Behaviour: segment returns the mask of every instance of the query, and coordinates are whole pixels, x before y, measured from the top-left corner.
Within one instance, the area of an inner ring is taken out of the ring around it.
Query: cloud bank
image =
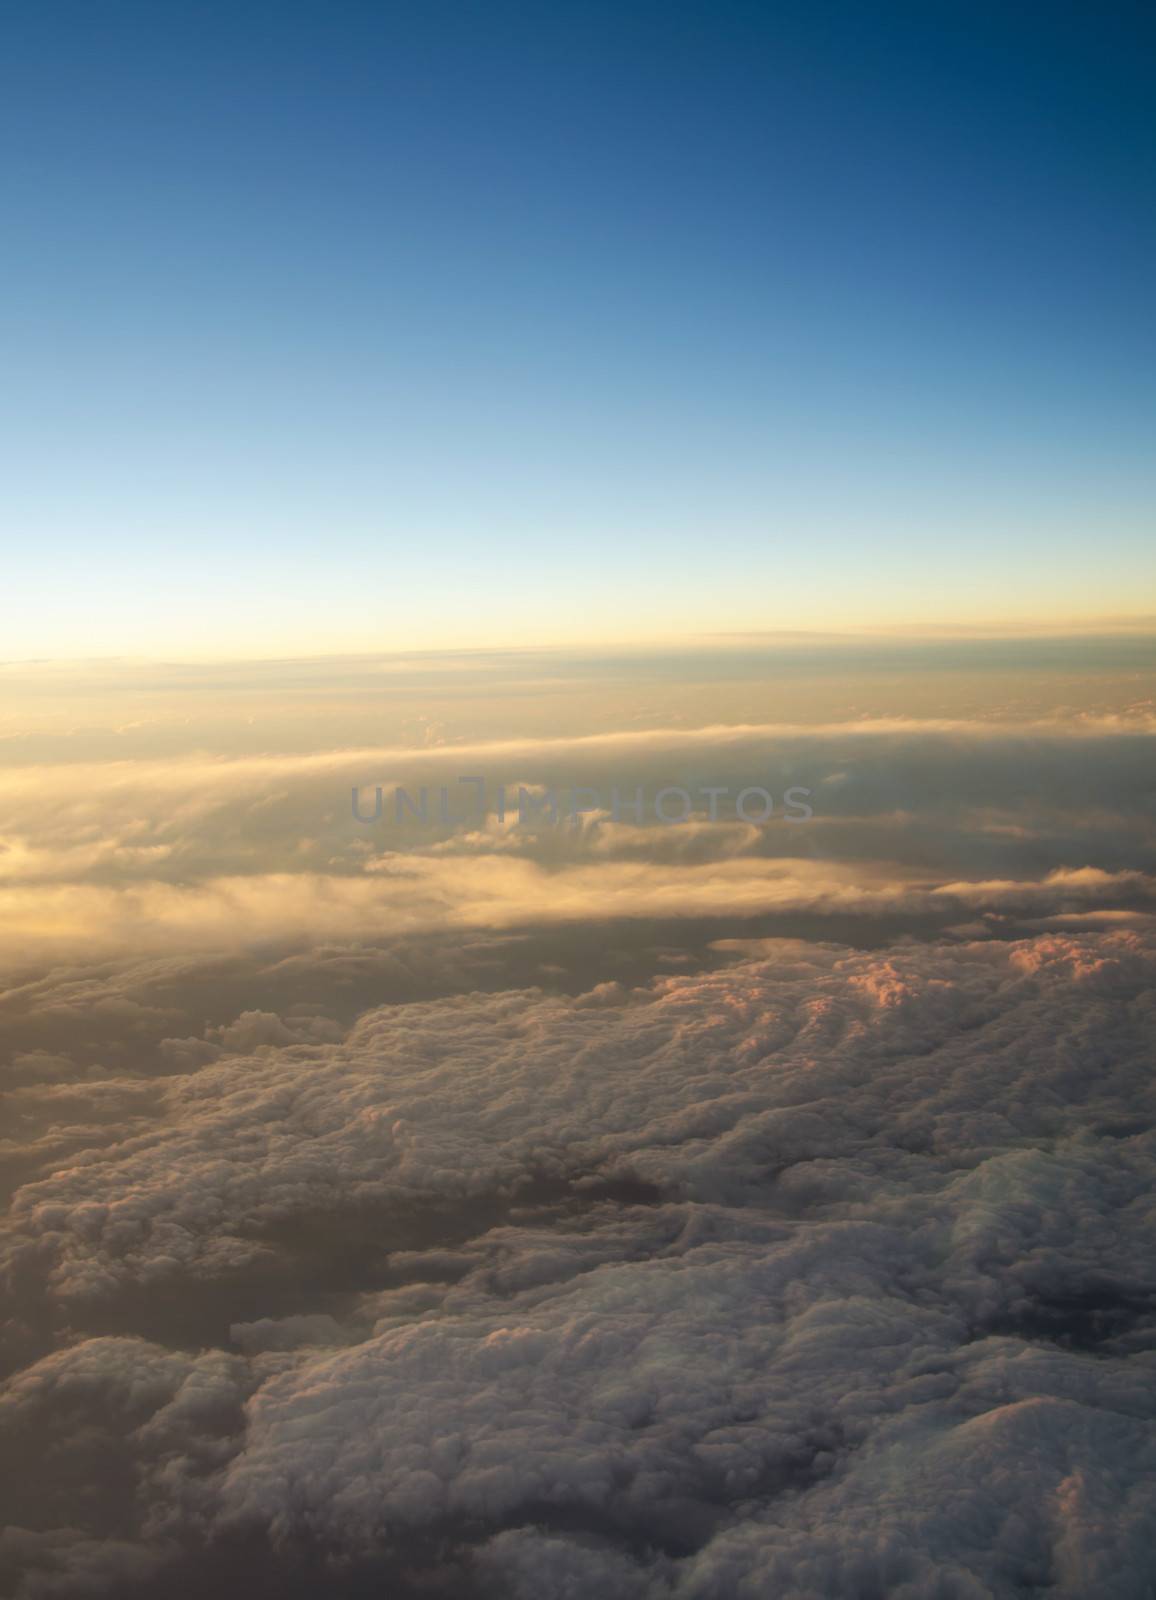
[[[164,1076],[69,1076],[65,1054],[25,1052],[25,1092],[60,1097],[83,1130],[72,1158],[25,1152],[32,1169],[14,1194],[3,1243],[14,1305],[0,1427],[18,1491],[1,1555],[15,1596],[253,1591],[355,1595],[710,1597],[923,1597],[1150,1596],[1156,1524],[1153,1364],[1156,1359],[1151,1041],[1156,999],[1156,942],[1144,925],[992,941],[947,940],[869,950],[785,940],[730,940],[713,969],[563,993],[508,987],[370,1008],[343,1025],[309,1008],[254,1009],[172,1041]],[[123,971],[89,983],[127,1004]]]
[[[1035,724],[880,720],[824,726],[726,726],[464,744],[431,751],[371,748],[295,755],[112,761],[14,767],[0,779],[0,954],[9,964],[89,959],[96,953],[234,951],[262,941],[379,938],[418,933],[623,918],[892,915],[968,922],[978,913],[1043,917],[1095,911],[1150,912],[1156,875],[1156,801],[1151,776],[1156,743],[1149,718],[1101,717]],[[493,784],[656,792],[664,786],[726,786],[732,798],[753,783],[780,798],[793,786],[809,790],[814,819],[794,826],[779,812],[763,825],[712,817],[701,798],[690,821],[665,828],[593,812],[577,825],[527,827],[459,817],[444,826],[355,822],[349,800],[353,786],[453,786],[461,773],[479,772]]]

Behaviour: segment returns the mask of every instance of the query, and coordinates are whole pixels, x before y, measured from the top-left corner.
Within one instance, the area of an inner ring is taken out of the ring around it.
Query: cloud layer
[[[786,940],[731,942],[713,969],[567,994],[508,988],[370,1009],[345,1026],[308,1009],[250,1009],[174,1043],[167,1077],[71,1080],[46,1050],[31,1089],[68,1097],[87,1134],[71,1161],[50,1156],[15,1193],[4,1243],[17,1298],[0,1426],[21,1482],[3,1552],[19,1596],[177,1592],[183,1580],[294,1593],[292,1573],[323,1573],[327,1592],[576,1597],[925,1597],[1150,1595],[1156,1523],[1153,1363],[1156,1358],[1151,1043],[1156,997],[1156,941],[1138,928],[858,950]]]
[[[663,660],[393,659],[153,673],[110,664],[91,690],[50,671],[30,675],[0,734],[13,763],[0,777],[0,1088],[4,1099],[0,1465],[10,1486],[0,1549],[0,1591],[21,1600],[277,1595],[280,1600],[588,1600],[904,1600],[1151,1599],[1156,1542],[1153,1026],[1156,1001],[1156,823],[1150,649],[1083,654],[1000,643],[822,653],[808,647]],[[810,788],[814,821],[742,821],[731,804],[668,828],[594,809],[575,828],[473,818],[365,827],[350,815],[351,785],[438,789],[465,774],[554,789]]]
[[[89,762],[13,768],[0,781],[0,953],[9,963],[88,958],[95,952],[234,950],[272,939],[377,939],[434,931],[633,917],[794,915],[931,917],[939,926],[1017,905],[1036,917],[1099,910],[1150,912],[1156,875],[1156,805],[1151,777],[1155,738],[1149,717],[1104,717],[1035,724],[884,720],[821,726],[726,726],[464,744],[432,750],[369,748],[296,755]],[[568,794],[578,787],[599,790],[603,806],[570,825],[524,827],[494,820],[494,791],[524,784]],[[691,821],[666,827],[653,822],[653,797],[668,784],[685,788],[696,805]],[[387,796],[425,786],[435,798],[428,825],[393,821]],[[762,826],[736,818],[734,797],[753,784],[776,798],[776,811]],[[370,827],[353,820],[351,791],[386,789],[386,816]],[[612,789],[627,797],[645,791],[648,826],[609,810]],[[476,790],[456,781],[470,772],[486,778],[491,815],[470,816]],[[783,795],[807,789],[814,819],[791,825]],[[450,822],[436,822],[440,786],[452,791]],[[725,788],[730,796],[713,820],[706,787]]]

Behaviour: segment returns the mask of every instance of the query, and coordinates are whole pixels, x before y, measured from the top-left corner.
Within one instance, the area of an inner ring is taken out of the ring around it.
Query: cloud
[[[614,918],[895,915],[967,923],[969,909],[1015,909],[1037,917],[1094,909],[1147,910],[1156,873],[1150,718],[1103,717],[1027,723],[884,719],[805,726],[769,723],[478,742],[434,748],[367,747],[303,754],[73,762],[11,768],[0,780],[0,959],[10,966],[151,951],[239,951],[276,940],[382,939],[426,932]],[[469,816],[475,790],[456,781],[470,771],[485,776],[492,809],[495,787],[597,788],[603,801],[580,825],[522,827]],[[352,820],[351,788],[450,789],[450,822],[398,824],[390,815],[371,827]],[[653,797],[670,783],[687,788],[697,807],[690,822],[670,827],[609,814],[610,791]],[[724,786],[732,798],[755,783],[777,799],[772,819],[759,826],[722,812],[712,820],[704,787]],[[815,817],[802,826],[786,820],[784,795],[796,785],[811,791]],[[1101,873],[1094,890],[1081,888],[1074,874]]]
[[[28,1482],[15,1538],[28,1573],[22,1594],[131,1593],[159,1573],[197,1574],[213,1551],[249,1550],[274,1593],[295,1566],[347,1594],[361,1581],[459,1596],[607,1594],[687,1600],[893,1596],[1147,1595],[1156,1512],[1151,1361],[1156,1342],[1151,1045],[1156,997],[1156,938],[1135,928],[859,950],[780,939],[729,947],[717,968],[565,995],[532,988],[463,993],[368,1010],[334,1039],[301,1014],[248,1007],[213,1035],[222,1052],[154,1082],[161,1109],[144,1129],[124,1103],[118,1138],[81,1153],[16,1194],[4,1242],[25,1321],[64,1345],[21,1362],[0,1396],[0,1427]],[[86,1499],[95,1454],[119,1464],[103,1504]],[[1063,889],[1094,897],[1094,875]]]

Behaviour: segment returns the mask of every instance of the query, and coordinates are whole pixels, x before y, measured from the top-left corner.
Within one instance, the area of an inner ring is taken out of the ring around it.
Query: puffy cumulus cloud
[[[247,1257],[268,1248],[256,1231],[273,1220],[348,1197],[388,1208],[466,1202],[529,1183],[634,1180],[698,1202],[729,1202],[765,1185],[767,1170],[811,1152],[841,1153],[840,1135],[859,1151],[867,1112],[873,1127],[888,1128],[900,1082],[918,1106],[897,1111],[899,1126],[936,1115],[948,1121],[939,1136],[954,1147],[1053,1135],[1057,1125],[1044,1089],[1084,1101],[1093,1091],[1055,1051],[1055,1007],[1064,1003],[1077,1038],[1083,1041],[1100,984],[1100,1025],[1119,1027],[1111,975],[1146,969],[1146,945],[1134,934],[1098,942],[1046,938],[1027,946],[970,946],[951,952],[914,947],[880,956],[851,955],[835,947],[768,944],[771,959],[633,991],[606,985],[575,998],[525,990],[370,1011],[339,1045],[300,1042],[275,1018],[250,1014],[231,1025],[255,1050],[170,1079],[158,1125],[101,1161],[88,1160],[20,1190],[12,1218],[59,1256],[53,1282],[79,1288],[81,1280],[161,1273],[172,1259],[195,1262],[204,1251]],[[996,1117],[982,1099],[983,1076],[1007,1071],[1005,1028],[1022,1050],[1022,1031],[1040,1006],[1041,973],[1047,980],[1048,1031],[1030,1039],[1038,1059],[1017,1065],[1023,1084],[1016,1122]],[[916,1058],[941,1050],[956,1094]],[[221,1217],[252,1231],[253,1237],[218,1228]],[[978,1065],[972,1055],[980,1032],[988,1053]]]
[[[0,1106],[4,1114],[6,1134],[0,1141],[0,1183],[7,1194],[12,1184],[44,1167],[57,1168],[73,1154],[94,1149],[104,1143],[122,1141],[133,1129],[145,1129],[154,1120],[161,1099],[157,1084],[135,1079],[109,1078],[68,1082],[19,1082],[20,1070],[27,1071],[28,1056],[17,1062],[17,1085],[0,1093]],[[75,1076],[75,1069],[63,1063],[51,1069],[61,1075]],[[34,1073],[43,1070],[40,1057],[34,1057]]]
[[[165,1350],[135,1338],[96,1338],[50,1356],[6,1383],[0,1396],[0,1461],[5,1475],[7,1524],[0,1534],[0,1574],[8,1592],[24,1597],[116,1594],[152,1580],[179,1552],[164,1531],[163,1501],[184,1478],[196,1480],[219,1469],[231,1454],[251,1379],[241,1359],[216,1350],[195,1357]]]
[[[242,1053],[264,1046],[340,1039],[342,1030],[332,1019],[315,1016],[295,1016],[283,1018],[274,1013],[261,1010],[246,1010],[230,1024],[208,1030],[208,1040],[219,1042],[220,1048],[231,1053]],[[189,1041],[165,1041],[171,1044]]]
[[[1151,1486],[1156,1460],[1150,1411],[1137,1391],[1122,1397],[1140,1407],[1135,1418],[1119,1414],[1093,1372],[1071,1374],[1061,1387],[1079,1395],[1042,1393],[1000,1404],[1000,1378],[1024,1356],[1014,1349],[990,1357],[992,1387],[967,1374],[951,1406],[923,1403],[918,1415],[890,1416],[847,1468],[807,1496],[797,1520],[781,1515],[757,1517],[727,1530],[689,1561],[674,1591],[690,1600],[750,1600],[761,1595],[857,1597],[873,1593],[911,1600],[984,1600],[994,1595],[1109,1593],[1124,1600],[1141,1600],[1151,1592],[1151,1546],[1155,1515]],[[1047,1389],[1047,1371],[1018,1374]]]
[[[485,930],[369,940],[283,941],[251,951],[132,956],[96,963],[55,965],[0,988],[0,1089],[190,1071],[221,1056],[223,1034],[246,1012],[269,1013],[304,1040],[303,1028],[330,1037],[372,1007],[477,990],[497,990],[539,983],[577,993],[609,978],[646,982],[655,970],[719,963],[723,953],[711,947],[717,927],[686,918],[670,918],[659,927],[620,922],[580,922],[498,932]],[[869,939],[878,932],[859,921]]]
[[[1156,1336],[1151,1042],[1156,1011],[1156,940],[1131,929],[865,951],[774,940],[728,948],[726,966],[640,985],[605,983],[577,995],[502,989],[371,1009],[337,1040],[302,1020],[251,1008],[218,1031],[219,1052],[157,1082],[162,1110],[143,1130],[126,1103],[122,1139],[95,1147],[16,1193],[4,1242],[26,1319],[62,1346],[20,1365],[0,1394],[0,1428],[28,1478],[8,1545],[26,1569],[20,1596],[148,1593],[186,1577],[292,1593],[292,1572],[318,1573],[314,1592],[574,1597],[591,1593],[672,1600],[979,1597],[1150,1595],[1156,1528]],[[90,1490],[96,1456],[115,1464],[95,1501]]]

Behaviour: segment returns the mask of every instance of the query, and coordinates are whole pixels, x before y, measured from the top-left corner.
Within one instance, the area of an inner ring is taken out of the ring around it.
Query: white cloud
[[[133,1338],[93,1338],[43,1357],[9,1380],[0,1409],[10,1439],[80,1440],[94,1427],[127,1466],[117,1539],[143,1561],[186,1561],[211,1538],[257,1532],[274,1561],[320,1547],[344,1565],[392,1560],[395,1579],[427,1539],[452,1552],[445,1593],[688,1599],[1024,1596],[1041,1587],[1072,1600],[1097,1592],[1144,1600],[1156,1520],[1151,1357],[1156,1344],[1151,1046],[1156,997],[1156,940],[1138,930],[861,952],[780,940],[750,947],[722,970],[564,997],[526,989],[373,1009],[339,1041],[316,1035],[307,1022],[254,1011],[218,1034],[228,1053],[164,1082],[162,1117],[19,1191],[9,1226],[10,1261],[48,1286],[41,1312],[82,1333],[119,1318],[140,1329],[167,1304],[194,1319],[219,1304],[222,1348],[183,1352]],[[49,1503],[53,1528],[98,1537],[81,1490],[64,1486]],[[58,1592],[85,1593],[77,1565]],[[33,1451],[26,1472],[53,1472]]]

